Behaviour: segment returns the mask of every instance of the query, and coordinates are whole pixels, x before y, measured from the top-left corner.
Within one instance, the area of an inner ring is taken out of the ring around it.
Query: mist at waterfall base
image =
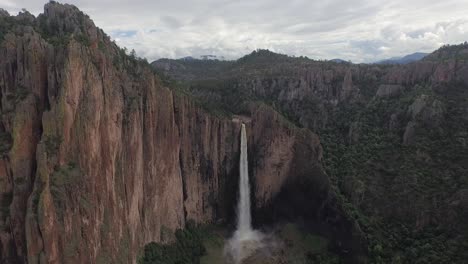
[[[237,264],[241,263],[245,259],[255,254],[268,255],[270,250],[274,245],[272,237],[252,228],[251,220],[250,201],[250,191],[248,169],[247,146],[247,139],[245,125],[242,123],[241,132],[241,143],[239,188],[239,198],[237,208],[237,228],[232,237],[227,242],[224,249],[224,252],[226,259]]]

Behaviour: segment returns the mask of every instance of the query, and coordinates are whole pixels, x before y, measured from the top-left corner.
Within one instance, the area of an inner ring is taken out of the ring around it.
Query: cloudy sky
[[[67,0],[66,2],[77,6],[86,13],[120,45],[135,49],[139,56],[152,60],[163,57],[175,58],[213,54],[231,59],[236,59],[258,48],[267,48],[273,51],[298,56],[302,55],[317,59],[327,59],[340,58],[357,62],[368,62],[390,57],[404,55],[418,51],[429,52],[444,44],[457,44],[468,40],[468,0],[189,0],[134,0],[130,1],[116,0]],[[0,7],[7,10],[12,14],[16,14],[22,7],[37,15],[42,12],[45,0],[0,0]]]

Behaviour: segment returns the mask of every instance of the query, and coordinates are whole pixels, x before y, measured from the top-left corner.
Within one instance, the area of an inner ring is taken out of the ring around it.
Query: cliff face
[[[267,51],[256,51],[236,61],[226,62],[183,61],[166,59],[153,62],[152,66],[158,71],[180,81],[185,81],[192,84],[188,91],[193,95],[209,102],[218,101],[225,95],[223,91],[212,89],[211,84],[205,80],[217,80],[217,86],[228,87],[236,92],[230,95],[240,101],[255,99],[270,102],[283,112],[288,114],[289,118],[302,126],[318,132],[330,126],[330,116],[339,106],[357,103],[367,104],[372,98],[399,94],[413,90],[416,85],[422,85],[433,86],[433,89],[446,89],[446,84],[457,82],[468,85],[468,65],[466,55],[466,46],[455,54],[443,55],[449,52],[437,52],[418,62],[402,65],[378,65],[356,64],[325,62],[299,58],[292,58]],[[231,108],[232,102],[227,102],[218,106],[234,112],[239,110]]]
[[[198,222],[231,221],[237,191],[240,121],[211,116],[185,96],[177,95],[163,85],[144,62],[126,55],[82,13],[72,6],[50,3],[45,6],[45,12],[37,18],[24,14],[14,17],[1,17],[13,25],[0,44],[1,127],[2,158],[0,162],[1,232],[1,262],[56,263],[127,263],[135,260],[140,248],[149,241],[168,241],[170,231],[183,227],[189,218]],[[287,181],[294,181],[289,175],[291,171],[303,167],[297,158],[299,148],[315,169],[304,168],[302,176],[314,181],[321,169],[321,147],[317,137],[290,126],[271,109],[263,106],[251,106],[248,117],[241,118],[248,123],[249,151],[255,161],[252,166],[256,206],[262,208],[272,201]]]

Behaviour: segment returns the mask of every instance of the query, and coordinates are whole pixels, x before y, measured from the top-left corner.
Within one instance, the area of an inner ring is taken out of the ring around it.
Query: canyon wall
[[[212,88],[212,83],[216,80],[218,86],[226,87],[237,92],[229,94],[236,101],[259,100],[269,102],[284,113],[288,113],[288,118],[298,124],[317,132],[334,125],[329,123],[332,114],[341,106],[347,106],[357,103],[366,104],[376,97],[385,98],[398,96],[406,92],[414,91],[417,86],[429,87],[440,92],[453,83],[468,84],[468,60],[466,56],[468,48],[462,46],[455,52],[436,51],[420,61],[404,65],[354,64],[312,60],[305,58],[295,58],[265,50],[257,50],[236,61],[209,61],[197,60],[189,61],[162,59],[151,63],[154,69],[174,79],[193,84],[189,92],[194,96],[209,102],[220,101],[227,92]],[[234,112],[238,111],[228,103],[220,106]]]
[[[178,94],[165,87],[144,61],[124,54],[90,19],[75,7],[51,2],[45,6],[45,12],[36,18],[25,12],[13,18],[3,13],[1,18],[11,24],[12,30],[5,35],[0,47],[0,79],[2,116],[0,125],[2,158],[0,162],[1,228],[1,263],[133,263],[143,245],[151,241],[169,242],[175,229],[182,228],[190,218],[199,223],[232,221],[237,191],[240,123],[246,121],[249,138],[249,151],[256,162],[252,166],[257,207],[264,207],[278,194],[292,171],[300,168],[298,148],[315,168],[321,168],[321,148],[317,136],[298,129],[284,121],[279,114],[267,106],[252,105],[247,116],[233,119],[213,115],[205,111],[185,95]],[[306,168],[304,177],[314,178],[317,172]]]

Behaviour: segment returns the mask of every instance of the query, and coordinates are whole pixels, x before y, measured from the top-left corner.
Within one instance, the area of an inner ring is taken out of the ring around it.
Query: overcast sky
[[[151,61],[163,57],[176,58],[212,54],[232,59],[236,59],[258,48],[267,48],[273,51],[298,56],[302,55],[317,59],[327,59],[340,58],[357,62],[367,62],[390,57],[404,55],[418,51],[430,52],[445,44],[457,44],[468,40],[468,0],[294,0],[134,0],[130,1],[116,0],[69,0],[65,2],[75,5],[90,16],[98,26],[104,29],[119,45],[136,50],[138,55]],[[14,15],[23,7],[36,15],[43,11],[44,0],[0,0],[0,6]]]

